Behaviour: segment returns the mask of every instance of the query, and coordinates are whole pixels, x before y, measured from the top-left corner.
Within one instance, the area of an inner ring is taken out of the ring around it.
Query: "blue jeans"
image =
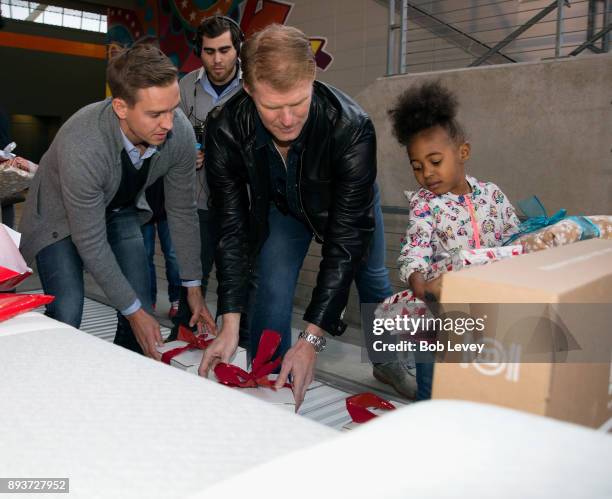
[[[164,219],[157,222],[151,222],[141,226],[147,258],[151,287],[151,299],[153,304],[156,304],[157,294],[157,287],[155,265],[154,261],[155,249],[155,229],[157,226],[157,233],[159,238],[162,251],[164,255],[166,276],[168,284],[168,298],[170,302],[178,302],[182,283],[181,283],[178,264],[172,242],[167,219]]]
[[[416,401],[428,400],[431,399],[431,394],[434,370],[434,359],[431,355],[431,362],[424,363],[420,362],[416,362],[416,372],[417,390]]]
[[[2,214],[1,219],[3,224],[11,228],[14,228],[15,222],[15,213],[14,204],[9,205],[1,207]]]
[[[46,247],[37,254],[36,258],[38,271],[45,294],[55,295],[55,300],[46,307],[46,315],[79,329],[81,323],[84,298],[83,263],[76,247],[71,238],[67,237]],[[125,276],[140,300],[145,311],[152,313],[149,276],[146,254],[139,220],[135,208],[127,208],[120,211],[107,214],[106,225],[107,239],[124,276]],[[126,318],[117,311],[118,323],[114,343],[134,351],[142,353],[129,324]]]
[[[269,235],[258,257],[256,266],[254,295],[249,304],[250,334],[249,356],[255,356],[261,334],[264,329],[272,329],[281,333],[282,339],[279,354],[283,356],[291,346],[291,324],[294,296],[300,270],[313,236],[311,230],[302,222],[291,215],[284,215],[272,204],[268,215]],[[378,188],[375,185],[375,219],[376,227],[368,258],[358,271],[355,279],[361,303],[379,303],[392,294],[388,273],[385,264],[385,248],[383,219]]]

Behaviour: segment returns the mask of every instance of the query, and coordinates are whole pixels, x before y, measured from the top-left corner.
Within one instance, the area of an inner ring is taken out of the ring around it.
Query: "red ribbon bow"
[[[174,357],[188,350],[198,349],[205,350],[212,342],[214,338],[209,339],[205,339],[205,335],[197,335],[188,328],[183,325],[180,325],[177,337],[177,340],[187,342],[188,344],[184,346],[175,348],[162,354],[161,360],[168,365]]]
[[[364,423],[372,419],[378,416],[367,409],[371,407],[387,410],[393,410],[396,408],[393,404],[370,392],[366,392],[351,396],[346,399],[346,407],[352,419],[355,423]]]
[[[268,375],[278,368],[281,363],[282,359],[279,357],[273,361],[271,359],[281,343],[281,334],[273,330],[265,329],[261,336],[258,349],[257,354],[253,360],[251,372],[248,372],[235,365],[224,363],[218,363],[214,369],[215,374],[219,382],[228,386],[245,388],[262,386],[269,387],[273,387],[274,381],[269,379]],[[284,386],[289,388],[292,386],[286,383]]]

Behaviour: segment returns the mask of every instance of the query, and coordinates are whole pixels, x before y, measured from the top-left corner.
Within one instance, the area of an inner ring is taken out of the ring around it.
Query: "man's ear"
[[[118,98],[112,98],[112,106],[115,113],[119,119],[126,119],[127,115],[128,107],[129,107],[127,103],[124,99]]]
[[[460,152],[460,160],[464,162],[468,160],[470,156],[471,150],[471,146],[469,142],[464,142],[460,147],[459,154]]]
[[[243,81],[243,88],[248,95],[252,97],[252,91],[251,89],[246,82]]]

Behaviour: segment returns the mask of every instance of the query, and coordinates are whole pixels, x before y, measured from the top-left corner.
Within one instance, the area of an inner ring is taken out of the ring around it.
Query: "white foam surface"
[[[274,487],[293,499],[328,497],[404,499],[409,498],[546,498],[573,497],[612,498],[612,436],[572,424],[484,404],[454,401],[430,401],[410,405],[388,413],[334,439],[275,459],[215,485],[191,498],[229,497],[270,498],[270,477],[274,477]],[[310,464],[312,472],[306,471]]]
[[[8,320],[0,322],[0,339],[5,336],[13,335],[37,331],[59,330],[63,329],[68,330],[73,330],[73,328],[67,325],[49,318],[37,312],[27,312],[16,316]]]
[[[54,320],[38,316],[39,331],[8,335],[0,333],[0,443],[0,467],[3,476],[26,477],[70,477],[70,497],[138,497],[157,498],[184,497],[260,463],[339,435],[333,430],[213,382],[143,357],[64,325],[58,328]],[[20,318],[31,326],[33,317],[26,314]]]

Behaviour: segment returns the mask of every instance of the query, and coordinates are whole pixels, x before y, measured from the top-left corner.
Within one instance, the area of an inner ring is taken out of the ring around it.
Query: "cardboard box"
[[[485,266],[447,274],[443,278],[441,300],[442,304],[476,304],[479,314],[489,314],[495,318],[495,326],[486,330],[487,347],[490,362],[438,363],[435,368],[432,398],[469,400],[489,403],[598,428],[609,425],[612,417],[612,375],[610,361],[610,323],[607,316],[611,306],[587,304],[606,304],[612,302],[612,240],[594,239],[517,257]],[[545,309],[575,310],[563,319],[562,323],[566,333],[566,351],[557,348],[557,357],[566,357],[570,362],[551,362],[555,349],[555,339],[553,333],[547,337],[541,331],[551,331],[543,315],[539,321],[529,320],[528,314],[533,314],[533,307]],[[541,354],[542,362],[526,362],[521,347],[514,347],[506,342],[500,347],[499,337],[518,325],[519,333],[532,337],[532,343],[547,344],[551,349]],[[537,305],[514,308],[512,316],[497,304],[511,304],[524,303]],[[576,353],[582,355],[580,363],[570,361]],[[590,362],[584,360],[591,354],[598,356],[596,361]],[[572,352],[572,345],[578,345],[577,351]]]

